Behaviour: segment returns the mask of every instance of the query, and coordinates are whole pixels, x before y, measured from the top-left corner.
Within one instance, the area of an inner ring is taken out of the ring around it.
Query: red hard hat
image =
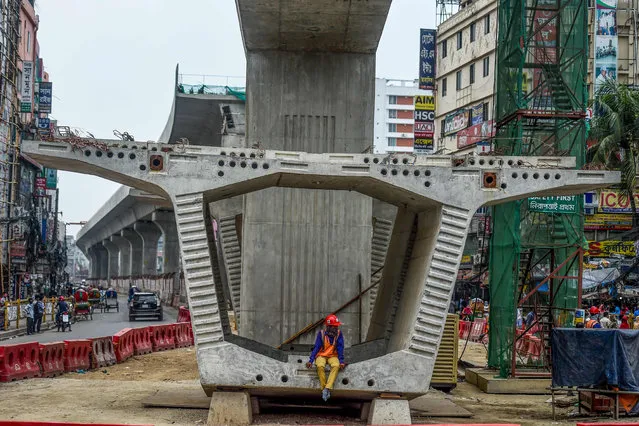
[[[60,296],[59,299],[59,301],[64,301],[64,296]]]
[[[325,325],[328,326],[340,326],[341,324],[338,319],[336,315],[332,314],[331,314],[327,316],[325,320]]]
[[[590,309],[590,314],[593,315],[599,314],[599,310],[596,306],[592,306]]]

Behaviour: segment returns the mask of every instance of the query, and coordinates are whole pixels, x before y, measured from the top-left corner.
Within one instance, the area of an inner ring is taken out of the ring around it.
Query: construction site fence
[[[27,318],[25,312],[26,307],[29,303],[28,299],[21,299],[23,300],[7,301],[2,305],[0,307],[0,327],[5,331],[15,330],[26,327],[27,323]],[[42,324],[54,322],[56,298],[52,297],[50,298],[44,298],[43,300],[45,307],[44,314],[42,320]]]
[[[112,288],[122,295],[127,295],[130,288],[135,286],[142,291],[155,293],[165,305],[173,306],[177,306],[186,302],[186,288],[183,274],[173,273],[166,273],[168,274],[114,277],[109,279],[102,279],[92,278],[86,280],[87,285],[105,288],[103,289]]]

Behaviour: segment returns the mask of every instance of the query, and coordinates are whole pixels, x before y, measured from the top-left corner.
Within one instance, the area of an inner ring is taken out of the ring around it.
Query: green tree
[[[628,197],[633,213],[633,229],[639,225],[639,217],[634,196],[636,184],[637,165],[639,152],[639,91],[635,90],[612,79],[607,79],[596,91],[593,107],[594,115],[590,132],[590,138],[598,142],[590,149],[589,156],[593,163],[604,165],[607,169],[621,170],[621,181],[620,188],[623,196]]]

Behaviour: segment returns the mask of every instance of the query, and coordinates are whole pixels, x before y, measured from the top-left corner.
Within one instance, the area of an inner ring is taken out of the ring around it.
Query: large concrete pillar
[[[142,239],[142,257],[143,269],[142,273],[146,275],[153,275],[157,274],[157,247],[160,236],[162,236],[162,232],[159,227],[152,222],[148,221],[134,223],[134,230],[139,234]]]
[[[87,254],[89,259],[90,265],[90,278],[98,278],[99,276],[99,270],[98,257],[96,252],[94,248],[90,246],[87,250]]]
[[[118,246],[109,239],[102,240],[102,244],[107,251],[108,255],[107,268],[107,278],[109,279],[114,278],[120,276],[119,269],[119,250]]]
[[[93,247],[95,251],[97,259],[97,264],[99,268],[97,272],[98,272],[96,278],[101,279],[108,279],[108,253],[105,247],[100,243],[96,243]]]
[[[366,288],[370,282],[372,226],[372,198],[353,192],[273,188],[245,195],[242,237],[242,263],[240,301],[240,335],[271,345],[277,345],[290,336],[358,295],[360,287]],[[373,144],[375,53],[309,52],[247,49],[247,146],[259,144],[267,148],[320,153],[330,152],[361,153]],[[343,329],[347,345],[358,344],[366,327],[360,320],[359,304],[354,304],[340,315],[346,324]],[[275,314],[276,322],[267,325],[262,319],[267,310]],[[296,343],[312,343],[314,335],[310,332]]]
[[[179,244],[174,212],[158,211],[155,211],[152,216],[153,223],[159,227],[162,233],[164,241],[162,273],[167,273],[178,272],[180,269]]]
[[[116,244],[119,250],[119,275],[124,277],[131,276],[131,267],[132,261],[131,257],[132,251],[132,246],[128,239],[125,238],[120,235],[111,235],[110,240],[115,244]]]
[[[143,242],[141,236],[131,228],[126,228],[120,231],[120,235],[124,238],[130,243],[131,247],[131,276],[137,276],[142,275],[143,271]]]

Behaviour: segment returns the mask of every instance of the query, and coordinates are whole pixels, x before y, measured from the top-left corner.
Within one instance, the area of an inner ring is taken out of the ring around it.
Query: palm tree
[[[639,91],[635,90],[612,79],[607,79],[596,91],[593,108],[594,116],[590,133],[590,137],[598,142],[590,150],[588,157],[592,159],[592,163],[604,165],[607,169],[621,170],[621,192],[623,197],[628,197],[633,213],[633,229],[637,229],[639,222],[639,217],[634,196],[636,183],[637,164],[639,160]]]

